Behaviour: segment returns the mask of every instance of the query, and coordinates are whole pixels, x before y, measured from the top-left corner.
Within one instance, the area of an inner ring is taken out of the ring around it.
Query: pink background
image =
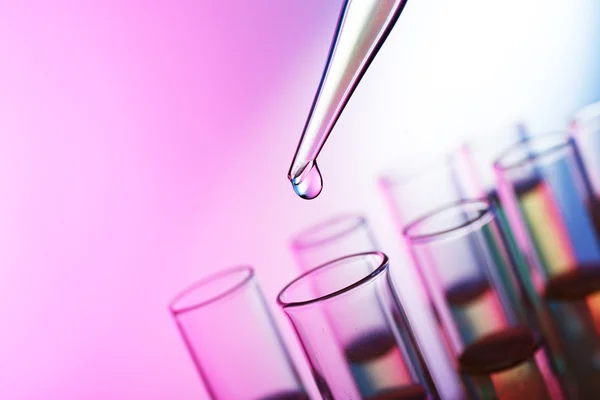
[[[254,265],[270,300],[297,272],[287,244],[292,233],[336,212],[359,211],[366,213],[401,279],[411,279],[374,178],[387,165],[426,157],[456,143],[461,135],[484,135],[494,126],[523,117],[536,129],[561,127],[577,108],[600,98],[600,4],[595,0],[508,0],[494,3],[477,0],[411,0],[389,40],[349,104],[319,161],[326,185],[320,198],[309,203],[296,197],[285,177],[319,78],[341,1],[306,0],[164,1],[0,1],[0,350],[0,399],[198,399],[205,394],[167,310],[167,303],[178,290],[208,273],[243,262]],[[285,318],[273,307],[296,357],[302,360]],[[408,284],[402,295],[415,305],[421,298]]]

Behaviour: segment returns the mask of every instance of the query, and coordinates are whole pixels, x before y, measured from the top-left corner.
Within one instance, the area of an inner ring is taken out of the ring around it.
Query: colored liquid
[[[545,300],[540,314],[541,320],[547,319],[551,330],[545,329],[556,369],[561,377],[569,398],[580,399],[596,398],[600,390],[600,277],[594,265],[582,265],[578,259],[600,259],[598,240],[598,220],[596,207],[580,201],[579,190],[571,180],[562,179],[558,188],[538,180],[531,180],[532,184],[525,190],[517,193],[517,198],[528,232],[547,281],[542,294]]]
[[[521,253],[514,233],[496,190],[487,191],[487,200],[495,206],[497,223],[496,227],[486,226],[481,229],[492,256],[497,275],[503,285],[512,310],[529,318],[535,313],[534,309],[542,306],[535,288],[529,266]],[[527,193],[539,183],[539,179],[527,179],[517,183],[514,187],[517,196]],[[499,226],[503,231],[501,232],[494,228]]]
[[[572,302],[584,300],[586,297],[594,294],[600,290],[600,265],[593,264],[583,265],[580,264],[574,269],[564,274],[557,276],[549,281],[546,285],[544,297],[549,300],[564,302]]]
[[[552,279],[547,283],[544,294],[550,314],[553,318],[562,349],[561,355],[565,366],[565,377],[569,392],[573,398],[582,399],[595,398],[600,392],[600,276],[600,266],[586,265],[575,268]]]
[[[408,366],[405,362],[402,352],[392,334],[384,330],[373,332],[356,340],[346,347],[345,354],[350,364],[350,368],[362,398],[371,400],[380,399],[427,399],[427,392],[422,385],[415,383]]]
[[[594,214],[586,203],[581,201],[577,187],[570,181],[563,179],[560,187],[549,186],[545,181],[532,180],[527,190],[517,193],[517,199],[527,229],[545,276],[550,279],[569,271],[577,265],[579,259],[600,259],[600,250],[594,223]]]
[[[473,374],[489,374],[509,369],[525,361],[533,355],[538,347],[537,341],[532,333],[528,328],[522,327],[513,327],[489,334],[467,347],[463,352],[459,358],[460,369],[462,373]]]
[[[534,283],[542,284],[543,278],[533,270],[521,251],[514,232],[497,192],[493,190],[488,192],[488,200],[495,205],[497,225],[493,226],[488,225],[481,229],[486,239],[498,277],[504,287],[511,310],[517,314],[521,319],[526,319],[541,332],[543,332],[547,340],[551,342],[555,341],[552,324],[549,316],[545,315],[545,306]],[[527,179],[516,183],[514,187],[517,196],[524,195],[539,184],[539,179]],[[501,233],[497,228],[501,228]]]
[[[466,346],[459,358],[460,371],[466,385],[476,398],[493,399],[517,399],[531,397],[537,399],[549,398],[544,379],[535,357],[539,346],[530,329],[522,327],[516,328],[510,326],[498,295],[491,287],[485,276],[478,276],[455,284],[446,290],[446,297],[452,313],[453,319]],[[550,366],[544,363],[542,370],[549,373]]]
[[[544,372],[549,371],[549,366],[544,363],[538,341],[528,327],[511,327],[486,335],[471,345],[467,346],[459,358],[459,368],[467,386],[481,398],[486,399],[514,400],[525,399],[551,399],[547,383],[544,378]]]
[[[589,205],[589,209],[594,227],[597,235],[600,236],[600,199],[592,199],[592,200]]]
[[[298,391],[284,391],[278,392],[261,398],[260,400],[311,400],[305,393]]]
[[[409,384],[399,388],[385,390],[375,395],[365,398],[368,400],[426,400],[428,397],[427,393],[423,386],[419,384]]]
[[[459,282],[451,287],[446,291],[446,298],[450,307],[454,321],[458,328],[463,343],[470,344],[486,334],[500,330],[508,325],[503,308],[496,292],[491,289],[487,280],[484,276],[483,276]]]

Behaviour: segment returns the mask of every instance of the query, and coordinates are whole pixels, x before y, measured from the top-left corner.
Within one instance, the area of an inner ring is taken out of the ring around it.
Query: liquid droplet
[[[321,174],[315,161],[310,161],[303,169],[301,173],[296,176],[291,178],[290,180],[297,195],[304,199],[308,199],[308,200],[316,198],[322,190],[323,184]]]

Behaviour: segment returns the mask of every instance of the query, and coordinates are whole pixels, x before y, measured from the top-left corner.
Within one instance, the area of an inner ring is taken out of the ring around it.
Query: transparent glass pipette
[[[407,1],[403,0],[345,0],[343,4],[323,74],[288,174],[288,178],[299,196],[305,199],[313,199],[322,191],[322,178],[316,163],[316,159],[335,124],[359,82],[395,24]]]

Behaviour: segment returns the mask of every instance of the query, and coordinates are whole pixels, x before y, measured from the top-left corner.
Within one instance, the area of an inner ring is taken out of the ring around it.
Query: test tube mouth
[[[358,228],[366,225],[366,219],[363,215],[357,214],[343,214],[328,219],[312,226],[298,233],[292,238],[291,243],[292,248],[300,250],[320,246],[324,244],[332,242],[354,232]]]
[[[245,286],[254,277],[254,269],[250,266],[239,266],[232,267],[218,273],[213,274],[192,284],[182,291],[170,302],[169,307],[171,313],[175,316],[207,306],[227,297],[233,294]]]
[[[407,225],[403,230],[403,234],[411,244],[420,244],[449,239],[459,237],[478,230],[490,222],[493,218],[493,213],[490,204],[485,200],[461,200],[439,208],[422,217],[415,220]]]
[[[299,276],[284,287],[277,297],[278,304],[284,309],[300,307],[315,304],[335,298],[374,280],[388,269],[389,261],[387,256],[383,252],[376,251],[353,254],[338,258],[316,267]],[[322,294],[315,295],[313,291],[314,285],[320,279],[325,279],[338,271],[333,280],[334,286]],[[368,266],[369,268],[360,269],[365,273],[355,274],[339,274],[340,269],[356,267],[355,272],[358,268]],[[356,263],[360,265],[348,265]],[[377,268],[371,268],[374,264]]]
[[[565,150],[569,149],[574,144],[568,132],[554,132],[530,137],[526,138],[510,147],[500,154],[494,163],[494,169],[502,171],[508,171],[539,164],[550,163],[561,157]]]

